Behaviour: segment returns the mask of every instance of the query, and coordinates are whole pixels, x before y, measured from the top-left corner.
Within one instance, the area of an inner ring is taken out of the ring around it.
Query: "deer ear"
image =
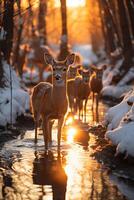
[[[78,69],[78,72],[81,76],[83,71],[82,69]]]
[[[44,56],[45,62],[49,65],[53,65],[54,64],[54,60],[52,56],[49,54],[45,53]]]
[[[70,53],[67,57],[65,63],[66,61],[66,65],[68,65],[68,66],[73,64],[75,60],[75,54],[73,52],[71,55]]]
[[[79,69],[83,66],[80,64],[79,64],[75,66],[77,67],[75,68]]]

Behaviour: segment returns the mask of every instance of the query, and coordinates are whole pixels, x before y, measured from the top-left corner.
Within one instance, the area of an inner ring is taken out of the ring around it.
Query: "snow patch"
[[[105,120],[105,124],[109,125],[108,126],[108,129],[106,133],[106,138],[110,139],[114,145],[115,144],[117,146],[116,149],[116,153],[125,153],[127,157],[127,155],[129,155],[134,156],[134,139],[133,141],[134,135],[134,90],[128,92],[125,96],[121,103],[109,109],[106,115]]]
[[[29,106],[30,102],[30,98],[28,92],[27,92],[22,89],[21,90],[20,81],[15,72],[13,69],[14,68],[11,68],[12,80],[12,122],[15,123],[18,116],[19,116],[24,113],[25,113],[25,111],[30,109]],[[10,81],[10,74],[9,65],[4,61],[3,63],[2,61],[4,73],[4,80],[5,86],[4,88],[0,88],[0,124],[1,126],[5,126],[9,123],[11,122],[11,100]]]
[[[93,52],[92,47],[91,45],[74,45],[72,48],[73,51],[76,52],[80,53],[83,58],[83,65],[88,66],[93,63],[97,62],[98,60],[98,59],[95,53]]]

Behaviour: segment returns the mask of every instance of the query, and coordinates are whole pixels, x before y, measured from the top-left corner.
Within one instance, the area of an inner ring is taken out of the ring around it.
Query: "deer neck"
[[[53,84],[52,92],[52,96],[54,103],[58,105],[59,103],[60,105],[62,101],[63,102],[67,100],[67,94],[66,79],[63,83],[59,84]]]

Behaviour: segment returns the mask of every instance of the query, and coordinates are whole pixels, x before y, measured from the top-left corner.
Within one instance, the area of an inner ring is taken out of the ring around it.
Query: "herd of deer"
[[[34,87],[31,98],[32,107],[35,123],[35,143],[37,143],[37,128],[39,124],[39,120],[42,119],[42,124],[44,141],[46,151],[48,148],[48,142],[51,141],[51,135],[53,120],[58,119],[58,149],[60,149],[61,131],[65,121],[67,115],[68,109],[68,103],[72,113],[79,112],[79,120],[82,115],[83,118],[83,110],[84,112],[84,119],[86,122],[86,107],[88,99],[91,93],[93,94],[93,105],[94,103],[95,92],[96,94],[96,107],[98,110],[99,95],[101,91],[102,87],[102,79],[103,69],[100,69],[93,66],[89,69],[82,69],[82,66],[76,62],[78,55],[73,53],[69,54],[64,61],[56,61],[52,56],[52,55],[46,52],[44,57],[47,64],[51,66],[52,70],[52,77],[50,80],[51,83],[47,82],[41,82]]]

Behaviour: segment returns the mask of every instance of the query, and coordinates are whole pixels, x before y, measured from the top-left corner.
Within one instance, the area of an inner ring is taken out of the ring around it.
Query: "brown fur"
[[[61,61],[59,62],[55,61],[51,55],[47,54],[45,55],[46,61],[47,63],[52,65],[53,71],[53,84],[48,83],[46,82],[42,82],[35,86],[33,91],[32,98],[32,103],[33,111],[35,122],[35,144],[37,141],[37,128],[39,121],[40,117],[41,117],[43,125],[43,133],[45,145],[45,149],[47,150],[48,146],[48,138],[52,139],[51,138],[51,131],[52,127],[51,120],[56,119],[58,119],[58,148],[60,147],[61,131],[64,122],[64,118],[67,111],[68,106],[68,102],[66,88],[66,79],[68,66],[73,63],[74,58],[74,54],[70,54],[65,61]]]
[[[80,79],[80,77],[75,80],[76,90],[76,101],[77,107],[79,111],[79,118],[80,120],[81,112],[82,110],[82,118],[83,116],[83,103],[85,100],[84,109],[84,120],[86,123],[86,107],[89,95],[90,95],[90,88],[89,83],[90,73],[87,69],[86,71],[84,70],[83,70],[80,72],[82,76]]]
[[[67,91],[69,103],[69,107],[70,107],[72,113],[76,112],[75,111],[75,107],[76,95],[75,80],[76,79],[71,79],[67,81]]]
[[[102,81],[103,69],[98,69],[94,67],[94,72],[91,77],[90,80],[90,86],[92,94],[92,110],[94,106],[94,105],[95,93],[96,95],[96,109],[98,109],[99,99],[101,91],[103,87]]]

